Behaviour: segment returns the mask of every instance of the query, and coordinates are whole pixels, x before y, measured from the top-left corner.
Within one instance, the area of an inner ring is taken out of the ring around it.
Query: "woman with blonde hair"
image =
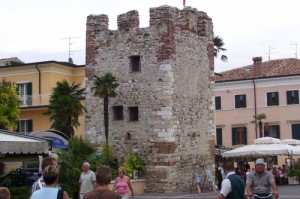
[[[115,181],[114,185],[113,190],[114,191],[120,195],[122,199],[128,199],[129,197],[129,189],[130,189],[132,197],[134,197],[134,193],[131,184],[130,179],[129,177],[125,175],[123,166],[118,169],[118,176]]]

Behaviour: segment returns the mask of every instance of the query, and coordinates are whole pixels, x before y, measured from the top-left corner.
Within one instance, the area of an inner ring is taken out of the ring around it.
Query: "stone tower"
[[[121,163],[127,154],[137,154],[146,161],[146,173],[147,191],[156,192],[188,191],[191,183],[193,165],[205,165],[213,171],[214,160],[213,156],[214,144],[213,132],[215,124],[212,103],[212,92],[213,82],[210,80],[213,74],[214,59],[213,30],[212,20],[204,13],[188,6],[182,10],[167,5],[150,9],[150,27],[140,29],[138,12],[134,10],[118,16],[118,30],[108,30],[108,15],[91,15],[87,17],[86,45],[86,87],[91,88],[93,84],[93,75],[100,76],[110,71],[116,77],[120,85],[117,90],[117,96],[109,101],[109,144],[113,146],[114,151]],[[105,142],[103,118],[103,101],[93,95],[92,91],[86,94],[86,138],[95,145],[99,145]]]

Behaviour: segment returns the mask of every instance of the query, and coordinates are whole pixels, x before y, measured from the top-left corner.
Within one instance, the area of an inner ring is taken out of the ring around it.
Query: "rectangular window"
[[[294,90],[290,91],[286,91],[287,101],[287,105],[294,104],[299,104],[299,91],[297,90]]]
[[[265,124],[264,127],[264,136],[272,137],[280,139],[280,126],[278,125],[269,125]]]
[[[267,95],[267,106],[278,106],[279,104],[279,93],[277,92],[268,92]]]
[[[217,145],[222,145],[222,128],[217,128],[216,131],[216,137]]]
[[[246,108],[246,95],[244,94],[240,95],[235,95],[235,108]]]
[[[300,124],[293,124],[291,125],[292,131],[292,139],[296,139],[300,140]]]
[[[23,106],[32,105],[32,83],[19,83],[21,84],[17,84],[17,92],[19,96],[20,101],[22,102],[20,102],[21,104],[19,105]]]
[[[128,108],[129,110],[129,121],[138,121],[139,119],[139,114],[138,107],[130,107]]]
[[[27,134],[31,132],[32,132],[33,128],[32,130],[33,121],[31,120],[19,120],[17,127],[16,132],[20,132],[21,133]]]
[[[131,56],[130,59],[130,68],[131,72],[137,72],[141,71],[141,60],[140,56]]]
[[[245,144],[246,146],[247,142],[247,128],[245,127],[235,127],[237,128],[232,128],[232,145],[238,145]]]
[[[123,106],[114,106],[113,108],[114,120],[123,120],[124,119],[123,114]]]
[[[221,110],[222,106],[221,108],[221,96],[216,96],[215,99],[215,110]]]

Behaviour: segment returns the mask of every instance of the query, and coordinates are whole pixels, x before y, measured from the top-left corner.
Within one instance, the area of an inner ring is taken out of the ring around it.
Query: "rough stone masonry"
[[[214,171],[214,119],[212,91],[214,85],[210,79],[213,75],[214,60],[213,29],[212,20],[204,13],[188,6],[182,10],[168,6],[162,6],[155,8],[150,8],[150,27],[140,29],[138,11],[134,10],[117,16],[118,30],[108,30],[108,15],[91,15],[87,17],[86,45],[86,86],[90,89],[93,85],[93,75],[101,76],[110,71],[116,77],[120,85],[117,90],[117,96],[109,100],[109,143],[113,148],[119,162],[123,162],[127,154],[136,154],[146,160],[146,191],[153,192],[165,192],[188,191],[191,185],[193,165],[202,165]],[[103,116],[103,101],[95,96],[90,90],[86,96],[86,139],[98,147],[105,142]]]

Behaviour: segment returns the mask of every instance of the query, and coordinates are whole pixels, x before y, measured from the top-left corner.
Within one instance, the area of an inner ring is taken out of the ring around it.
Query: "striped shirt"
[[[251,184],[253,194],[267,194],[272,193],[271,190],[271,182],[275,181],[272,173],[266,170],[265,170],[263,174],[261,176],[255,173],[257,172],[253,171],[247,175],[246,185],[247,184]]]

